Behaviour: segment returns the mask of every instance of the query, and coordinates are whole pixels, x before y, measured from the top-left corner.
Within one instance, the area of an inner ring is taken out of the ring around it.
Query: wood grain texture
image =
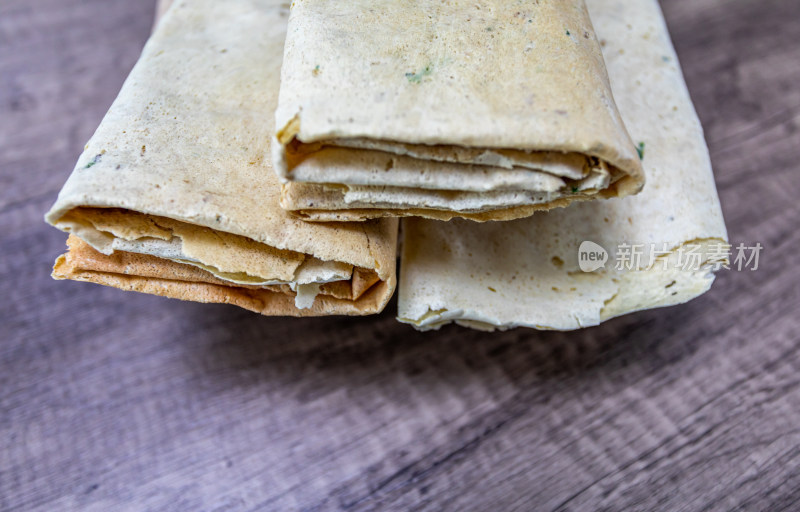
[[[154,0],[5,0],[0,3],[0,421],[0,510],[205,510],[209,511],[292,510],[503,510],[800,510],[800,276],[798,272],[800,205],[800,3],[786,0],[663,0],[664,7],[693,97],[706,130],[732,241],[765,245],[758,272],[723,272],[711,293],[687,305],[629,316],[577,333],[542,333],[525,330],[489,335],[453,327],[423,335],[395,322],[393,305],[381,316],[362,319],[268,319],[228,307],[184,303],[48,278],[53,259],[63,249],[64,235],[46,226],[41,219],[136,59],[152,23]]]

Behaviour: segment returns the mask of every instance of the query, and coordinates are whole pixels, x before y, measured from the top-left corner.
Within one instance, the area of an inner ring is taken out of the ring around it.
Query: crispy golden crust
[[[372,279],[374,285],[364,288],[366,281],[359,277],[359,283],[351,288],[351,296],[339,298],[331,295],[323,288],[310,309],[298,309],[295,305],[295,295],[285,286],[262,287],[231,285],[196,267],[149,256],[118,251],[108,256],[100,253],[75,236],[70,236],[68,240],[69,251],[57,259],[53,271],[53,278],[96,283],[128,291],[133,291],[194,302],[232,304],[268,316],[289,316],[362,315],[380,312],[388,299],[386,292],[387,283]]]

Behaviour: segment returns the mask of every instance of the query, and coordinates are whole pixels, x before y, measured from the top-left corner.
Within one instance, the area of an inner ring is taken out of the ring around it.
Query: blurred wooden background
[[[184,303],[75,283],[56,283],[49,278],[51,263],[64,247],[64,237],[41,220],[141,50],[152,24],[155,0],[1,0],[0,5],[0,433],[0,510],[205,510],[455,510],[800,510],[800,239],[797,226],[800,215],[800,3],[792,0],[666,0],[662,1],[698,112],[705,126],[732,241],[765,245],[758,272],[723,272],[711,293],[688,305],[633,315],[581,332],[562,334],[520,330],[492,335],[452,327],[424,335],[394,321],[395,305],[373,319],[267,319],[230,307]]]

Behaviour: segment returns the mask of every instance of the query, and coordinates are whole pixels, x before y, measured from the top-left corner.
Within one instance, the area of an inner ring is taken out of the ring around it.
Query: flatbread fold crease
[[[396,219],[384,219],[358,224],[332,223],[308,224],[279,208],[280,184],[267,157],[272,133],[271,117],[276,106],[288,4],[274,0],[193,1],[175,3],[160,21],[120,93],[84,151],[45,220],[70,234],[68,253],[59,259],[53,273],[57,279],[73,279],[189,300],[231,303],[268,315],[370,314],[382,310],[395,288]]]
[[[289,21],[273,148],[274,165],[284,183],[281,205],[311,220],[356,220],[386,216],[419,216],[439,219],[508,220],[594,198],[621,197],[637,193],[645,183],[640,158],[616,108],[600,47],[583,0],[444,2],[432,0],[360,0],[349,2],[306,0],[293,3]]]

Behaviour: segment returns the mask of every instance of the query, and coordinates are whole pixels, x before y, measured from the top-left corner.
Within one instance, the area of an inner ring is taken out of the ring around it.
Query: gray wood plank
[[[800,503],[800,280],[797,271],[800,177],[800,3],[781,0],[666,0],[662,3],[708,139],[732,241],[765,245],[759,272],[723,272],[711,293],[687,305],[629,316],[577,333],[544,333],[522,330],[490,335],[452,327],[423,335],[393,321],[394,304],[383,315],[361,319],[268,319],[227,307],[184,303],[75,283],[56,283],[48,277],[53,258],[62,250],[64,237],[40,220],[142,49],[152,21],[154,0],[5,0],[0,3],[0,381],[0,510],[438,510],[798,510]]]

